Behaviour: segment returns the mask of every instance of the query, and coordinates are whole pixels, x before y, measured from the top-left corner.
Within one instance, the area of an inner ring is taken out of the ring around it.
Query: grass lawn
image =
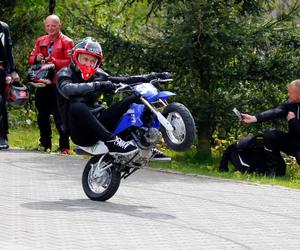
[[[163,169],[170,171],[176,171],[184,173],[197,174],[231,179],[248,181],[254,183],[277,185],[293,188],[300,188],[300,170],[296,163],[289,163],[286,176],[273,178],[255,174],[243,174],[237,171],[232,170],[227,173],[222,173],[218,172],[218,166],[220,159],[219,157],[209,158],[203,159],[194,152],[192,150],[185,153],[178,153],[166,150],[166,153],[172,157],[172,161],[164,163],[152,163],[149,165],[153,168]],[[9,142],[10,147],[14,147],[23,148],[27,150],[32,150],[38,146],[39,142],[39,129],[33,126],[15,129],[15,128],[10,127]],[[58,136],[55,128],[53,131],[53,136],[52,149],[55,150],[58,146]],[[71,147],[75,146],[71,143]]]
[[[29,127],[23,127],[15,129],[15,128],[10,127],[10,131],[8,136],[10,148],[11,147],[23,148],[27,150],[32,150],[38,147],[39,143],[39,130],[37,127],[31,126],[27,126]],[[54,150],[59,147],[58,146],[58,135],[55,128],[52,128],[53,136],[52,145],[52,149]]]

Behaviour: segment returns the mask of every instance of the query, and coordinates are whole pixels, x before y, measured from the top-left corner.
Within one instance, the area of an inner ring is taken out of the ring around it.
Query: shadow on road
[[[89,211],[97,211],[109,213],[125,214],[125,215],[143,218],[149,219],[153,219],[166,220],[174,219],[177,217],[167,214],[158,212],[154,212],[148,211],[155,209],[155,207],[145,206],[119,204],[108,202],[97,202],[85,199],[78,199],[76,200],[66,199],[55,201],[48,201],[32,202],[24,203],[20,206],[30,209],[35,210],[64,211],[66,212]]]

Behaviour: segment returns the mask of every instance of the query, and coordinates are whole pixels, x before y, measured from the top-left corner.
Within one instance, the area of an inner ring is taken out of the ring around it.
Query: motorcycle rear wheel
[[[162,127],[162,135],[165,142],[169,148],[175,151],[184,151],[190,148],[195,140],[196,134],[196,129],[194,120],[192,115],[188,109],[184,105],[180,103],[172,103],[167,105],[164,109],[162,113],[166,119],[170,122],[174,129],[173,131],[169,131]]]
[[[108,161],[102,160],[101,164],[98,169],[96,166],[100,158],[98,155],[91,158],[87,163],[83,172],[82,177],[82,186],[85,193],[91,200],[100,201],[105,201],[111,198],[117,191],[119,187],[121,179],[121,173],[116,170],[114,166],[108,168],[103,171],[100,170],[106,165],[111,163]]]

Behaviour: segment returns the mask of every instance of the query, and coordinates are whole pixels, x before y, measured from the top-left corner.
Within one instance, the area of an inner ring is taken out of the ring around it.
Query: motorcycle
[[[119,123],[113,133],[123,139],[130,142],[138,147],[138,152],[129,157],[119,156],[111,156],[103,141],[99,141],[97,144],[90,147],[78,147],[77,152],[92,155],[92,158],[87,162],[82,175],[82,186],[85,193],[91,200],[101,201],[105,201],[111,198],[117,191],[120,185],[121,179],[125,179],[139,169],[148,165],[153,153],[153,147],[163,139],[167,147],[175,151],[184,151],[191,147],[196,136],[196,129],[193,117],[188,109],[182,103],[167,103],[167,99],[176,94],[168,91],[158,91],[155,85],[173,80],[171,79],[154,79],[150,83],[124,84],[114,92],[128,92],[139,97],[141,104],[133,103],[127,111],[121,118]],[[93,110],[94,114],[99,110]]]

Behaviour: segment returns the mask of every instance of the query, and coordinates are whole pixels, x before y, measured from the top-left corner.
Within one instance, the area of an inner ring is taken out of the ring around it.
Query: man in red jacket
[[[52,83],[36,89],[35,98],[35,103],[37,110],[37,117],[40,134],[40,148],[45,151],[51,151],[51,142],[52,134],[50,120],[50,115],[53,115],[56,127],[59,133],[59,151],[64,154],[70,154],[69,136],[65,134],[62,128],[62,124],[57,107],[56,95],[57,95],[55,86],[57,77],[56,72],[62,68],[69,65],[70,61],[70,52],[74,45],[73,40],[61,33],[61,23],[59,17],[55,15],[50,15],[45,20],[44,24],[47,35],[41,36],[36,40],[34,48],[31,53],[28,60],[30,65],[37,64],[42,64],[53,63],[55,66],[55,75],[52,81]]]

